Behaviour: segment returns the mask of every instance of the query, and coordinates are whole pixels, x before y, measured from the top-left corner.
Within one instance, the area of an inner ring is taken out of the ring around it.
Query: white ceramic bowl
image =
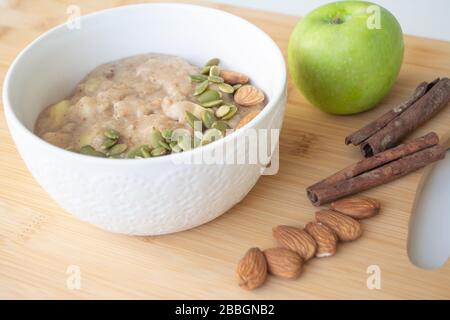
[[[282,122],[286,96],[286,70],[283,57],[277,45],[262,31],[245,20],[222,11],[197,6],[174,4],[147,4],[120,7],[84,16],[81,20],[80,29],[70,29],[65,25],[58,26],[42,35],[23,50],[12,64],[5,79],[3,91],[3,101],[8,126],[19,151],[27,166],[35,178],[59,205],[72,214],[101,228],[114,232],[138,235],[155,235],[185,230],[210,221],[228,210],[247,194],[261,175],[261,167],[257,164],[232,165],[218,164],[196,164],[180,163],[204,150],[217,149],[252,128],[280,129]],[[215,143],[184,153],[142,160],[101,159],[69,152],[49,144],[33,134],[33,126],[40,111],[48,105],[64,98],[87,73],[100,64],[132,55],[150,52],[157,52],[181,56],[198,65],[216,56],[221,58],[225,66],[249,74],[253,82],[266,93],[269,103],[259,115],[244,128]],[[234,151],[239,154],[248,153],[247,144],[236,144]]]

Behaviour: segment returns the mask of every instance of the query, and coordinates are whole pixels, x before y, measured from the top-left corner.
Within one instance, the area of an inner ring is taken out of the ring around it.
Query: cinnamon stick
[[[395,146],[407,135],[416,129],[420,125],[428,120],[450,102],[450,79],[446,78],[437,79],[429,83],[424,82],[419,85],[412,96],[406,102],[390,111],[366,126],[348,136],[345,140],[346,144],[360,145],[362,154],[366,157],[370,157],[378,153]]]
[[[373,157],[365,159],[340,171],[337,173],[307,188],[307,195],[313,204],[317,206],[333,201],[342,197],[348,196],[391,181],[424,167],[429,164],[444,158],[446,151],[442,146],[438,145],[439,139],[434,132],[378,154]]]
[[[377,119],[355,132],[351,134],[345,138],[345,144],[347,145],[352,144],[356,146],[359,145],[377,132],[383,128],[396,117],[403,112],[413,104],[427,92],[439,81],[439,77],[431,82],[423,82],[418,85],[415,90],[412,96],[406,101],[399,106],[392,109]]]

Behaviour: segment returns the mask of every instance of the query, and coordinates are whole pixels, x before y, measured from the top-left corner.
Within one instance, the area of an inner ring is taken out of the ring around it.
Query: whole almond
[[[245,84],[249,82],[249,77],[246,75],[242,73],[228,70],[220,70],[220,74],[218,75],[223,78],[225,83],[227,83],[231,85],[241,84]]]
[[[302,271],[303,264],[303,260],[297,253],[285,248],[272,248],[264,250],[264,254],[266,258],[269,273],[276,276],[289,279],[294,279],[299,277]]]
[[[234,95],[234,101],[238,104],[244,107],[253,106],[261,103],[264,101],[265,97],[263,92],[257,88],[251,85],[244,85],[238,89]]]
[[[306,232],[313,237],[317,245],[317,249],[315,255],[318,258],[333,256],[336,252],[337,248],[338,238],[334,231],[326,225],[316,222],[309,222],[305,227]]]
[[[299,228],[282,225],[273,228],[272,232],[274,237],[281,246],[296,252],[296,253],[306,261],[310,259],[315,255],[317,246],[315,241],[312,236],[305,231]]]
[[[380,204],[378,200],[372,198],[359,196],[341,199],[330,204],[334,210],[352,217],[358,219],[362,219],[369,218],[374,216],[378,213],[380,208]]]
[[[243,257],[238,264],[236,272],[238,280],[239,286],[246,289],[251,290],[256,288],[262,285],[265,281],[267,277],[267,265],[265,257],[262,251],[258,248],[250,248]]]
[[[316,220],[321,223],[327,226],[333,230],[341,241],[352,241],[358,239],[362,234],[362,228],[359,222],[351,217],[332,210],[322,210],[316,213]]]
[[[242,127],[248,123],[256,117],[260,112],[261,111],[252,111],[248,113],[237,123],[236,129],[238,129]]]

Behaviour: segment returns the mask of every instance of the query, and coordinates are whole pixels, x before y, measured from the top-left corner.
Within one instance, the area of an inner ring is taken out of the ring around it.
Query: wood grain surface
[[[288,105],[281,137],[280,172],[275,176],[264,176],[244,200],[218,219],[195,229],[171,235],[154,237],[134,237],[111,234],[79,221],[58,207],[31,176],[18,154],[7,129],[2,109],[0,116],[0,298],[90,298],[146,298],[257,299],[366,298],[371,299],[426,298],[450,298],[450,263],[436,270],[422,270],[411,264],[406,251],[410,213],[422,172],[418,172],[394,182],[364,193],[381,200],[383,209],[380,215],[364,222],[365,233],[359,241],[340,245],[336,257],[310,260],[300,280],[292,281],[270,278],[265,286],[250,293],[237,286],[234,275],[236,263],[248,248],[254,246],[265,248],[275,245],[271,236],[272,227],[279,224],[303,225],[313,219],[315,210],[305,196],[305,187],[360,159],[357,148],[343,146],[345,135],[404,100],[419,82],[450,75],[450,43],[406,36],[406,49],[403,67],[393,90],[377,109],[356,116],[342,117],[325,114],[310,106],[290,81]],[[110,7],[127,4],[134,1],[102,0],[98,1],[2,0],[0,4],[0,76],[2,80],[11,61],[25,45],[50,28],[67,20],[66,6],[75,3],[79,5],[83,14]],[[269,34],[286,55],[289,33],[299,18],[221,5],[213,5],[250,20]],[[450,130],[450,107],[415,132],[414,137],[433,130],[442,136]],[[367,289],[367,268],[372,265],[380,266],[381,274],[381,290]],[[81,288],[76,290],[69,286],[71,265],[81,271]]]

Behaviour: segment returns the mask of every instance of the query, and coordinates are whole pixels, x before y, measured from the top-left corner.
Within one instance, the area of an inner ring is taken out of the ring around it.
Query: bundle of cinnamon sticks
[[[361,129],[348,136],[345,140],[346,144],[360,145],[362,153],[366,158],[338,172],[307,188],[307,195],[313,204],[317,206],[387,183],[426,166],[445,157],[446,149],[439,145],[439,138],[436,133],[432,132],[424,136],[399,145],[402,139],[448,104],[450,100],[450,79],[444,78],[435,80],[429,83],[424,82],[419,85],[412,96],[406,102],[390,111]]]
[[[437,78],[431,82],[422,82],[415,90],[413,94],[407,101],[391,110],[366,126],[346,137],[344,142],[347,144],[359,145],[362,153],[365,157],[369,157],[399,144],[408,134],[412,132],[419,126],[428,120],[450,102],[450,79],[446,78],[441,79]]]

